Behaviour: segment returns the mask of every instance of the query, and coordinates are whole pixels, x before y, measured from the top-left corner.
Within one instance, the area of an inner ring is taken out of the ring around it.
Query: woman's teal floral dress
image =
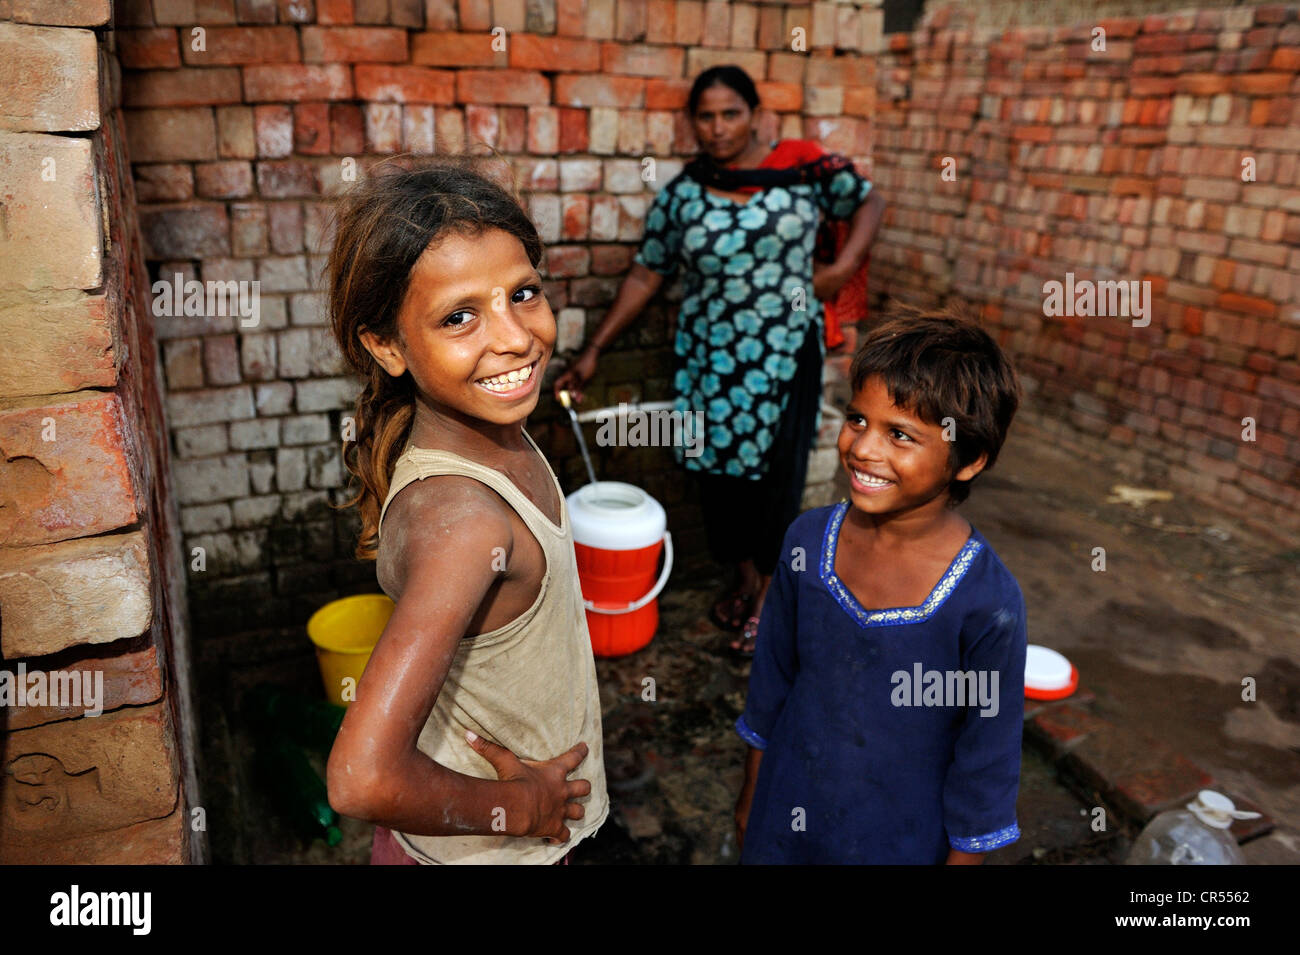
[[[674,379],[676,412],[702,411],[705,424],[704,447],[698,456],[686,456],[680,446],[674,449],[680,463],[688,469],[756,479],[766,473],[769,452],[788,399],[788,385],[796,373],[795,357],[813,323],[824,358],[822,303],[813,294],[813,255],[820,213],[839,220],[851,217],[870,192],[871,183],[849,168],[823,182],[770,187],[754,193],[745,205],[715,194],[683,172],[660,189],[646,216],[644,239],[634,261],[669,278],[681,267],[685,268],[683,294],[674,349],[680,363]]]

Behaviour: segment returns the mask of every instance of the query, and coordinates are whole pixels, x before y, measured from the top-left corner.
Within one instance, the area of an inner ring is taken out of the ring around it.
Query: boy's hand
[[[734,815],[737,837],[737,852],[743,851],[743,847],[748,817],[750,812],[754,788],[750,785],[743,788],[737,802]]]
[[[518,784],[526,790],[521,801],[524,809],[522,822],[507,815],[505,831],[511,835],[544,838],[548,844],[562,844],[570,839],[570,831],[565,824],[564,819],[583,819],[585,808],[572,800],[590,795],[591,783],[585,780],[568,780],[567,776],[579,766],[588,754],[588,745],[583,741],[554,759],[544,761],[520,760],[506,748],[486,740],[470,732],[465,736],[469,745],[492,765],[500,782]]]

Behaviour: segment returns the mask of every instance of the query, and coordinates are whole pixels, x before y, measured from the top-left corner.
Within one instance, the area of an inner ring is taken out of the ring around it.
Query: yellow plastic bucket
[[[363,594],[335,600],[321,607],[312,615],[307,624],[307,633],[315,648],[326,696],[333,704],[345,706],[355,697],[355,691],[372,651],[387,624],[395,606],[391,598],[383,594]]]

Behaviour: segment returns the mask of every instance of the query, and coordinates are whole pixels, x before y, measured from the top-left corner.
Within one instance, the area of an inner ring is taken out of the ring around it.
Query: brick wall
[[[1032,393],[1023,420],[1088,458],[1119,466],[1130,478],[1226,506],[1256,526],[1294,531],[1300,526],[1300,166],[1300,9],[1293,5],[1239,7],[1006,30],[971,29],[951,7],[931,9],[917,34],[891,36],[888,54],[881,58],[874,170],[891,206],[872,261],[874,295],[972,303],[1015,355]],[[1065,280],[1068,271],[1078,279],[1150,281],[1154,302],[1147,328],[1121,318],[1046,316],[1044,283]],[[1090,48],[1095,26],[1106,29],[1106,51]],[[1254,160],[1254,181],[1243,181],[1245,159]],[[1245,418],[1254,420],[1254,440],[1243,440]]]
[[[338,594],[377,590],[372,566],[354,561],[355,516],[328,508],[343,497],[338,435],[342,416],[352,413],[358,384],[344,376],[328,332],[319,276],[330,239],[325,221],[330,198],[341,190],[347,162],[359,168],[399,151],[423,154],[487,142],[512,159],[545,244],[546,293],[558,318],[561,353],[576,349],[604,314],[631,263],[653,193],[696,149],[684,108],[692,77],[711,64],[738,62],[761,84],[763,136],[813,137],[867,165],[875,76],[870,54],[881,44],[879,4],[703,3],[690,0],[464,0],[365,0],[174,2],[133,0],[119,6],[117,34],[132,158],[151,277],[261,281],[261,325],[243,330],[234,318],[160,317],[179,504],[187,548],[204,547],[207,569],[190,573],[192,617],[201,652],[230,661],[237,647],[302,656],[308,650],[301,627],[312,610]],[[588,406],[671,397],[670,323],[680,289],[669,289],[602,360]],[[665,448],[615,448],[596,450],[599,476],[634,480],[665,503],[684,558],[703,549],[692,492]],[[547,390],[530,426],[571,491],[586,480],[572,434]],[[834,461],[815,458],[809,500],[827,497]],[[645,155],[658,161],[656,184],[640,180]],[[795,28],[806,31],[809,53],[789,52]],[[492,27],[506,30],[507,51],[492,50]],[[231,633],[261,634],[232,644]]]
[[[982,27],[1043,26],[1070,23],[1077,19],[1083,6],[1076,0],[981,0],[969,4],[972,25]],[[1184,0],[1089,0],[1086,6],[1088,16],[1099,18],[1136,17],[1181,11],[1194,7],[1201,10],[1261,4],[1267,0],[1199,0],[1195,4]]]
[[[145,306],[147,286],[118,94],[118,71],[110,46],[108,0],[0,2],[0,84],[6,91],[0,116],[0,481],[0,667],[11,686],[21,671],[102,676],[102,716],[49,698],[12,694],[0,715],[0,863],[118,863],[202,861],[206,852],[203,831],[192,829],[190,807],[198,807],[195,725],[190,695],[184,584],[169,469],[157,351]]]

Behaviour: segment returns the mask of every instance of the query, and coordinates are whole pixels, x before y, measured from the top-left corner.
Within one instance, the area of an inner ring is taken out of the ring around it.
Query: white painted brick
[[[243,420],[254,416],[251,390],[247,385],[225,388],[200,390],[168,395],[167,400],[169,422],[172,427],[182,427],[226,421]]]
[[[184,458],[201,457],[225,453],[229,448],[227,437],[227,427],[224,423],[187,428],[179,428],[174,433],[178,457]]]
[[[296,385],[296,411],[303,413],[341,409],[355,409],[362,385],[350,378],[340,377],[336,378],[303,380]]]
[[[184,534],[194,534],[226,530],[232,526],[232,518],[231,507],[224,503],[181,508],[181,527]]]
[[[290,302],[291,322],[295,325],[325,326],[328,322],[327,301],[324,293],[316,292],[292,294]]]
[[[283,418],[282,423],[282,431],[281,444],[288,446],[310,444],[321,444],[331,439],[329,415],[323,414],[313,414]]]
[[[304,490],[307,477],[307,467],[306,456],[303,450],[299,448],[281,448],[276,453],[276,487],[280,492]]]
[[[240,453],[219,457],[194,460],[179,460],[174,463],[173,470],[176,482],[178,499],[181,504],[204,504],[249,496],[249,474],[245,456]]]
[[[230,440],[232,448],[239,450],[246,450],[276,447],[279,443],[279,419],[271,418],[260,418],[247,421],[233,423],[230,427]]]
[[[270,523],[280,511],[282,501],[277,493],[263,496],[244,498],[233,501],[231,505],[234,525],[241,528],[252,526],[262,526]]]
[[[274,416],[286,414],[291,410],[294,396],[294,386],[288,382],[272,382],[270,383],[257,385],[255,391],[257,413],[262,416]]]

